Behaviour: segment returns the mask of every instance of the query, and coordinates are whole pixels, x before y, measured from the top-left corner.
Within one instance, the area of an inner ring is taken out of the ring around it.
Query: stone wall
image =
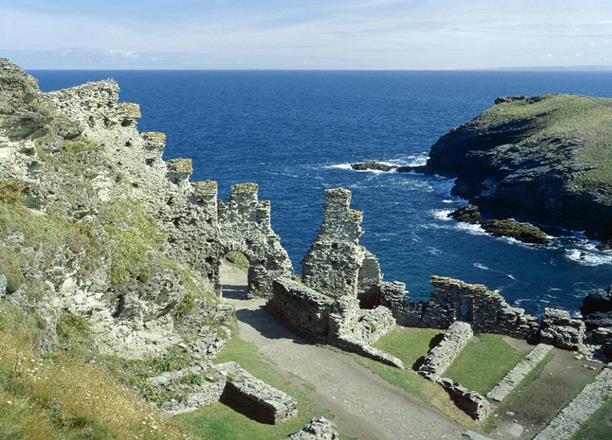
[[[582,344],[585,337],[586,328],[583,320],[572,319],[567,311],[556,309],[546,308],[545,311],[540,334],[540,340],[545,343],[551,344],[559,348],[571,350],[577,350]]]
[[[266,306],[268,311],[278,320],[286,325],[298,334],[322,340],[327,340],[330,330],[329,320],[334,306],[334,300],[296,281],[286,278],[279,278],[273,282],[272,295]]]
[[[481,395],[475,392],[471,391],[447,378],[443,378],[436,380],[447,392],[457,407],[462,410],[475,420],[482,423],[493,410],[492,405]]]
[[[541,362],[552,349],[551,345],[540,343],[526,355],[524,359],[519,362],[513,369],[509,371],[499,384],[494,387],[486,396],[490,400],[500,402],[505,399],[520,382]]]
[[[420,374],[434,381],[443,374],[457,357],[473,335],[472,327],[467,323],[460,321],[455,321],[448,329],[439,343],[429,350],[418,370]]]
[[[227,405],[257,421],[269,424],[277,424],[285,420],[296,416],[298,411],[297,402],[285,393],[252,376],[234,362],[218,365],[218,368],[227,375],[227,383],[221,396],[221,401]]]
[[[250,297],[256,296],[267,297],[271,295],[273,280],[280,277],[290,277],[294,273],[287,253],[280,243],[280,238],[272,229],[270,220],[271,212],[271,205],[269,201],[258,201],[258,186],[253,183],[244,183],[232,186],[229,200],[219,202],[219,220],[220,238],[223,252],[240,251],[248,258],[250,265],[248,273],[248,293]]]

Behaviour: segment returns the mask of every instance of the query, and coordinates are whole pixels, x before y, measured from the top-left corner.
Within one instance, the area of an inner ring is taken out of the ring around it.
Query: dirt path
[[[240,324],[241,337],[257,346],[260,353],[280,368],[296,375],[314,386],[313,400],[331,410],[336,416],[335,420],[340,431],[348,435],[367,440],[438,439],[458,439],[465,430],[434,410],[425,402],[388,383],[374,373],[357,363],[348,356],[309,343],[293,334],[284,326],[278,323],[262,308],[265,301],[237,299],[244,296],[246,288],[239,289],[246,284],[245,274],[228,267],[223,273],[222,282],[232,298],[226,300],[235,306]]]

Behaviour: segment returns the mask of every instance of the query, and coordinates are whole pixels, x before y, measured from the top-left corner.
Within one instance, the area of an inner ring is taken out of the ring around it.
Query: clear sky
[[[0,56],[6,56],[26,68],[91,68],[104,69],[127,68],[278,69],[432,69],[491,68],[513,66],[539,66],[612,65],[612,0],[240,0],[17,0],[0,0]]]

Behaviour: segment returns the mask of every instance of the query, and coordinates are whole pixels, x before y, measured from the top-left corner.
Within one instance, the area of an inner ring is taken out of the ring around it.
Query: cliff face
[[[533,97],[498,98],[493,106],[470,121],[444,135],[432,146],[426,171],[457,178],[453,193],[469,200],[493,216],[506,217],[519,217],[538,222],[584,231],[593,238],[608,240],[612,238],[612,99],[567,95],[545,95]]]
[[[219,303],[219,271],[221,258],[231,250],[243,251],[251,263],[249,276],[250,294],[265,294],[274,278],[293,274],[287,254],[270,225],[270,202],[259,201],[255,184],[235,185],[229,201],[217,201],[217,182],[189,182],[192,169],[191,159],[162,160],[166,135],[155,132],[140,133],[136,126],[141,113],[137,104],[119,102],[119,87],[112,79],[49,93],[41,93],[35,80],[5,59],[0,59],[0,279],[0,297],[43,318],[46,335],[41,343],[51,349],[56,343],[56,326],[65,313],[86,318],[98,351],[136,358],[164,353],[169,347],[184,342],[191,352],[211,355],[223,345],[231,310]]]

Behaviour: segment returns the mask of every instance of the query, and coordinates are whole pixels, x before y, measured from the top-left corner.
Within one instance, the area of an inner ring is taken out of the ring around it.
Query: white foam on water
[[[432,210],[431,212],[432,216],[438,220],[445,221],[449,221],[452,219],[448,216],[454,211],[450,210],[436,209],[438,210]]]
[[[442,199],[442,203],[449,204],[453,204],[458,202],[455,200],[444,199],[443,201]]]
[[[421,153],[419,153],[407,156],[406,157],[407,161],[405,165],[413,167],[420,166],[424,166],[429,158],[429,154],[425,152]]]
[[[515,277],[511,274],[505,274],[507,277],[515,281],[517,281],[517,278]]]
[[[592,243],[579,248],[566,249],[565,254],[565,258],[584,266],[591,266],[593,267],[603,265],[612,265],[612,252],[608,251],[598,251]]]
[[[457,222],[455,226],[456,229],[473,235],[488,235],[484,229],[478,224],[472,224],[460,222]]]
[[[349,163],[339,163],[341,164],[336,164],[324,166],[325,169],[337,169],[348,170],[352,170],[351,164]]]
[[[477,263],[479,262],[475,263],[474,262],[473,266],[481,270],[487,271],[491,269],[487,266],[481,263]]]

